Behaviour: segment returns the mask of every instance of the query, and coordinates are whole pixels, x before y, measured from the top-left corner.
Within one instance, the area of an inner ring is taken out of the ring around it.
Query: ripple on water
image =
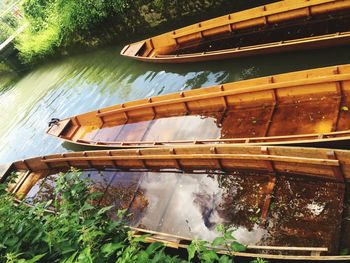
[[[289,54],[211,62],[174,65],[142,63],[119,56],[120,47],[113,47],[85,54],[63,58],[40,66],[27,73],[22,77],[2,89],[0,96],[0,163],[6,162],[33,156],[65,151],[69,149],[82,149],[78,147],[73,147],[45,134],[48,121],[54,117],[62,118],[127,101],[158,95],[249,78],[320,66],[333,65],[350,62],[350,53],[347,48],[338,48],[325,51],[303,52]],[[0,80],[1,86],[5,85],[4,80]]]

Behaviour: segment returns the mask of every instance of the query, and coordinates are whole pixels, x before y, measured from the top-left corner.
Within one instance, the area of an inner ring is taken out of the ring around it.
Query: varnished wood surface
[[[8,172],[18,171],[19,175],[16,184],[10,186],[9,190],[15,193],[21,198],[26,194],[38,179],[48,175],[52,171],[58,172],[67,170],[72,166],[82,169],[118,169],[127,171],[138,170],[142,171],[147,170],[155,171],[178,170],[188,171],[193,170],[200,172],[213,170],[230,171],[238,170],[265,171],[272,175],[279,173],[304,176],[316,179],[323,179],[327,181],[343,182],[350,179],[350,151],[340,150],[292,147],[262,147],[254,146],[240,147],[229,145],[214,145],[206,146],[197,145],[189,147],[183,147],[143,149],[102,151],[76,152],[57,154],[14,162]],[[323,256],[318,254],[328,250],[323,247],[305,247],[257,246],[248,246],[247,252],[233,254],[237,256],[248,257],[259,257],[268,259],[309,260],[348,260],[350,256]],[[135,236],[148,233],[152,235],[147,237],[146,242],[162,242],[169,247],[178,248],[185,248],[190,243],[191,239],[159,232],[140,229],[134,229]],[[291,253],[295,251],[302,251],[310,253],[310,256],[290,255],[278,255],[277,251],[287,251]],[[271,251],[267,254],[260,253],[261,249]],[[221,249],[220,253],[229,253]]]
[[[152,147],[188,144],[230,143],[235,144],[268,145],[295,144],[346,141],[350,139],[350,65],[342,65],[271,76],[225,84],[138,100],[104,108],[65,119],[48,129],[48,133],[61,139],[78,144],[105,147]]]
[[[350,151],[344,150],[321,149],[315,148],[264,146],[249,146],[245,147],[230,145],[194,145],[183,147],[168,147],[137,149],[102,151],[76,152],[61,154],[56,154],[43,157],[39,157],[13,163],[13,169],[37,171],[57,168],[61,169],[73,166],[80,168],[88,168],[91,166],[130,169],[154,169],[207,170],[230,171],[238,169],[246,169],[259,170],[272,172],[285,172],[293,174],[301,174],[316,178],[337,181],[339,182],[350,181]]]
[[[191,62],[208,60],[230,58],[297,50],[317,48],[349,44],[350,40],[349,32],[344,31],[340,31],[329,34],[325,33],[317,36],[296,38],[289,40],[281,39],[260,44],[254,45],[236,46],[231,49],[219,49],[208,52],[176,54],[177,51],[184,50],[215,40],[221,39],[223,41],[242,32],[253,34],[271,27],[276,31],[285,24],[291,25],[296,24],[307,24],[321,16],[332,17],[336,17],[336,13],[341,13],[341,16],[350,9],[350,1],[346,0],[286,0],[238,12],[201,22],[135,43],[126,46],[122,49],[121,55],[144,61],[163,63],[174,63]]]

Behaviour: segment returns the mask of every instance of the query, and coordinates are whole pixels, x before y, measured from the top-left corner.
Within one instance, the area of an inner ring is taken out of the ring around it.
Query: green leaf
[[[187,246],[188,258],[188,262],[189,262],[194,258],[196,251],[196,246],[195,241],[194,239],[188,247]]]
[[[221,232],[223,233],[225,230],[225,228],[223,224],[220,224],[216,225],[216,231]]]
[[[83,212],[94,209],[95,207],[89,204],[90,203],[85,203],[81,209],[80,208],[80,212]]]
[[[246,250],[246,246],[236,241],[235,241],[231,243],[231,247],[233,251],[238,252],[242,252]]]
[[[78,251],[74,253],[69,257],[69,258],[64,260],[62,263],[75,263],[76,261],[76,257],[78,253]]]
[[[251,261],[250,263],[267,263],[270,261],[265,260],[262,258],[256,258],[256,259]]]
[[[151,261],[149,257],[149,254],[145,251],[140,251],[137,256],[137,262],[149,262]]]
[[[146,235],[141,235],[143,236],[133,238],[133,241],[136,242],[145,242],[145,239],[151,235],[149,234],[144,234]]]
[[[91,249],[90,247],[86,247],[79,255],[78,258],[78,262],[83,263],[93,263],[93,260],[91,254]]]
[[[230,257],[226,255],[222,255],[219,259],[218,262],[221,263],[232,263],[233,261]]]
[[[33,257],[32,259],[24,261],[27,263],[33,263],[37,262],[47,254],[45,252],[44,254],[40,254]]]
[[[18,237],[13,237],[6,240],[8,241],[5,242],[5,246],[6,245],[10,247],[16,246],[15,245],[18,241],[19,240]]]
[[[109,206],[103,208],[99,210],[97,214],[100,215],[105,213],[110,210],[115,206],[113,205]]]
[[[347,248],[342,248],[340,251],[340,255],[349,255],[349,249]]]
[[[122,219],[124,216],[127,210],[128,209],[124,209],[122,210],[118,210],[117,213],[117,217],[120,219]]]
[[[237,239],[233,236],[233,232],[235,231],[230,230],[232,231],[228,231],[224,233],[224,238],[227,239],[231,240],[235,240]]]
[[[225,238],[223,237],[216,237],[212,242],[212,246],[216,247],[216,246],[225,244]]]
[[[201,260],[207,262],[212,262],[219,259],[218,255],[212,250],[206,250],[201,253]]]
[[[115,251],[119,249],[124,247],[125,245],[122,243],[108,243],[104,245],[101,248],[102,253],[106,255],[108,257],[114,253],[115,253]]]
[[[163,244],[159,242],[155,242],[155,243],[150,244],[145,251],[146,251],[148,255],[152,255],[154,253],[159,249],[165,246]]]

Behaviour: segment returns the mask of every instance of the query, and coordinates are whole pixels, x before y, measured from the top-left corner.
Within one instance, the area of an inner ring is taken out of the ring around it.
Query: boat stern
[[[142,41],[140,42],[134,43],[127,45],[122,49],[120,54],[124,56],[132,57],[136,57],[142,55],[140,56],[144,55],[140,53],[144,53],[145,48],[147,47],[146,42],[147,41]]]
[[[60,120],[55,118],[54,118],[49,122],[49,126],[47,130],[46,131],[47,134],[57,137],[60,137],[71,127],[72,123],[71,119]]]

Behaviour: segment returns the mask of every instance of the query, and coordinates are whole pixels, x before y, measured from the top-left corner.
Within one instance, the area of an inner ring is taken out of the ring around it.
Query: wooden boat
[[[121,55],[148,62],[169,63],[191,62],[239,57],[273,53],[295,50],[313,49],[338,45],[346,45],[350,43],[350,25],[347,21],[350,13],[350,0],[286,0],[230,14],[198,23],[131,44],[125,46],[121,51]]]
[[[242,81],[200,89],[192,90],[133,101],[109,107],[61,120],[55,119],[48,128],[47,133],[69,142],[88,146],[111,147],[145,147],[166,145],[223,143],[246,144],[280,144],[297,144],[347,142],[350,137],[350,65],[342,65],[285,74]]]
[[[77,152],[58,154],[18,161],[6,166],[0,166],[0,177],[2,182],[9,174],[18,173],[17,181],[9,186],[7,190],[30,204],[39,200],[43,201],[52,198],[51,194],[55,186],[54,179],[59,176],[58,172],[67,172],[72,166],[81,170],[83,178],[89,177],[92,181],[92,190],[102,192],[100,203],[104,205],[114,205],[115,209],[127,209],[127,223],[134,227],[134,235],[148,232],[147,242],[164,242],[167,246],[175,248],[185,248],[193,237],[211,239],[219,234],[214,230],[216,223],[225,223],[238,229],[235,233],[236,238],[248,245],[246,252],[235,253],[236,257],[259,257],[268,259],[311,260],[349,260],[350,256],[339,256],[339,249],[350,248],[350,223],[347,219],[350,214],[350,196],[343,195],[350,181],[350,151],[308,148],[271,147],[220,145],[204,145],[187,147],[136,149],[105,151]],[[229,253],[221,248],[219,253]]]

